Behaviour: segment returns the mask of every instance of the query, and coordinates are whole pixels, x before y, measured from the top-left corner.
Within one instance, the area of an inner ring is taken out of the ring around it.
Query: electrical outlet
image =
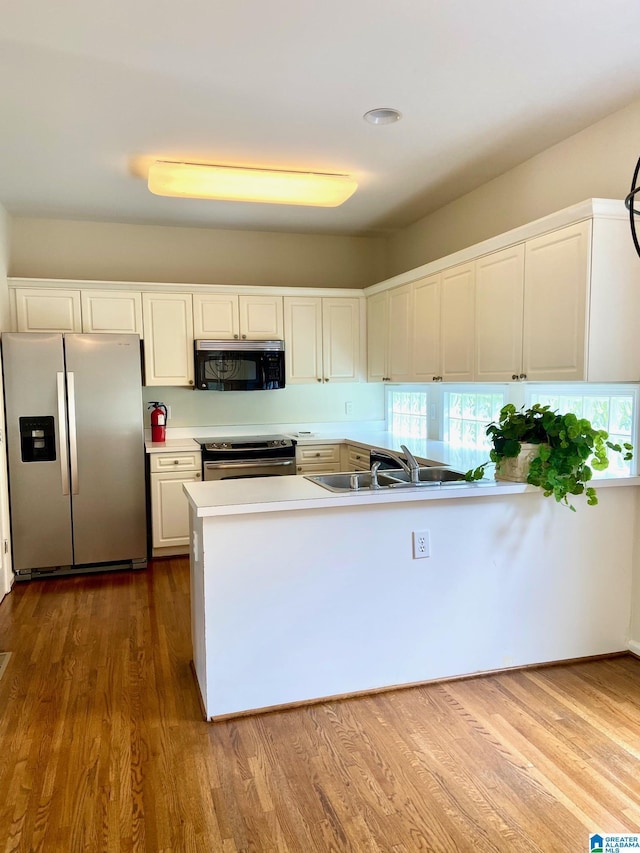
[[[413,557],[415,559],[420,559],[430,557],[430,533],[427,529],[422,531],[412,531]]]
[[[345,402],[345,414],[348,415],[352,415],[353,413],[353,405],[352,401],[349,401]]]

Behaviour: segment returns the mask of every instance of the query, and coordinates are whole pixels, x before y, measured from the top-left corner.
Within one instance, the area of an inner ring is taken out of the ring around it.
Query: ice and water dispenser
[[[41,416],[39,417],[19,417],[21,452],[21,458],[23,462],[55,461],[56,457],[54,416]]]

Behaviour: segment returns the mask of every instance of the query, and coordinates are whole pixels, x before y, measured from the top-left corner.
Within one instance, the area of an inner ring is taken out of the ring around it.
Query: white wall
[[[12,217],[10,276],[23,277],[211,284],[362,288],[384,277],[385,239],[378,238],[238,231]]]
[[[313,424],[384,420],[384,386],[380,383],[337,383],[318,385],[291,385],[276,391],[232,392],[217,392],[195,391],[187,388],[149,387],[142,388],[145,408],[150,400],[161,401],[171,408],[171,418],[168,423],[168,428],[257,424]],[[344,405],[348,402],[352,402],[352,412],[347,417]],[[148,425],[148,414],[145,414],[145,425]]]
[[[4,208],[0,203],[0,331],[9,328],[9,307],[7,279],[9,264],[9,216]]]
[[[6,457],[4,451],[0,455],[0,599],[9,591],[12,578],[10,550],[5,555],[3,545],[4,541],[9,541],[10,536],[9,505]],[[9,258],[9,218],[4,208],[0,204],[0,331],[9,328],[9,311],[7,277],[7,273]],[[0,430],[3,436],[5,431],[4,407],[0,405]],[[3,397],[2,376],[0,372],[0,401]],[[1,447],[5,447],[4,440]]]
[[[392,236],[388,244],[388,277],[405,271],[589,198],[624,198],[629,190],[634,167],[640,154],[640,101],[637,101],[467,194]]]
[[[633,567],[632,529],[638,507],[639,489],[630,487],[601,488],[600,505],[572,513],[537,493],[359,506],[346,505],[334,508],[225,516],[195,520],[203,523],[204,581],[194,592],[206,610],[205,636],[196,629],[195,665],[210,716],[346,693],[509,667],[627,650],[629,605]],[[430,530],[431,558],[412,560],[411,531]]]

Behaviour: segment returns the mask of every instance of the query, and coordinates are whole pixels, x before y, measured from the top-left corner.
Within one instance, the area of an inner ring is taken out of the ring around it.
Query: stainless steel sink
[[[464,481],[465,474],[449,468],[435,467],[424,467],[419,469],[419,482],[412,483],[409,474],[401,469],[378,472],[378,483],[381,490],[401,488],[419,488],[427,486],[437,486],[446,483]],[[359,491],[377,491],[371,484],[371,471],[349,473],[344,472],[320,475],[307,475],[305,478],[334,493],[353,493]]]
[[[335,492],[347,492],[363,490],[373,490],[371,484],[371,471],[361,471],[352,473],[347,472],[335,473],[320,475],[307,475],[305,478],[320,485],[329,490]],[[378,483],[381,488],[385,488],[393,484],[400,485],[399,481],[395,477],[395,470],[393,478],[382,472],[378,472]]]
[[[419,483],[411,483],[410,474],[402,470],[393,472],[393,478],[399,480],[403,483],[416,486],[432,484],[439,484],[448,482],[463,481],[465,478],[465,474],[449,468],[439,467],[421,467],[418,472],[419,478]]]

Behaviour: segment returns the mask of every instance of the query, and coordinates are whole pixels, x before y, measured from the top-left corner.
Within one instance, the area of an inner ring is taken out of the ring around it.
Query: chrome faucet
[[[409,474],[411,483],[420,483],[419,477],[420,465],[411,452],[405,445],[401,445],[401,450],[405,453],[406,460],[394,452],[386,450],[384,451],[376,451],[376,455],[383,455],[395,462],[404,470]],[[375,461],[371,467],[371,484],[373,488],[378,488],[377,474],[380,463]]]
[[[408,463],[402,465],[410,475],[411,481],[413,483],[419,483],[420,481],[419,477],[420,465],[417,461],[412,453],[405,445],[401,445],[401,449],[405,455]],[[398,459],[402,462],[404,460]]]

